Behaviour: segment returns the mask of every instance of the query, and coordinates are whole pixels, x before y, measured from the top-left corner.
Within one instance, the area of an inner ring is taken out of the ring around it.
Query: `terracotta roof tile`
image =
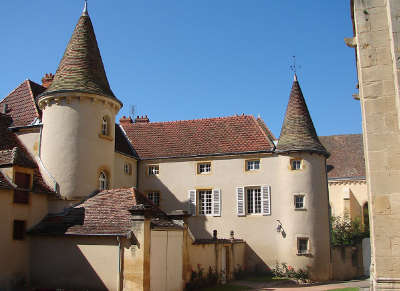
[[[296,77],[293,83],[287,108],[279,140],[276,149],[277,152],[286,152],[301,151],[316,152],[328,156],[329,154],[319,140],[310,115],[302,92]]]
[[[27,80],[22,83],[0,102],[0,108],[3,104],[7,104],[7,114],[11,116],[13,121],[12,126],[26,126],[31,124],[35,119],[40,117],[40,112],[36,105],[35,100],[36,97],[46,89],[40,85],[33,82],[29,80]]]
[[[363,145],[362,134],[349,134],[345,135],[341,135],[323,136],[319,137],[322,143],[331,154],[327,161],[328,178],[336,179],[345,178],[365,178],[365,163]]]
[[[166,214],[159,209],[149,200],[142,194],[137,191],[133,188],[125,188],[121,189],[112,189],[96,193],[77,205],[68,209],[63,214],[49,214],[29,232],[35,234],[55,234],[78,235],[123,235],[132,229],[132,211],[141,206],[149,210],[152,214],[156,221],[168,221],[172,223],[167,217]]]
[[[90,17],[87,15],[82,15],[79,19],[56,72],[53,81],[47,90],[38,97],[64,92],[79,92],[90,93],[104,96],[116,100],[122,105],[122,104],[114,95],[109,85],[106,75]]]
[[[266,152],[273,151],[274,146],[263,129],[253,116],[249,115],[226,117],[167,122],[157,122],[121,123],[121,124],[138,155],[142,159],[151,159],[173,157],[186,157],[202,155],[229,154],[253,152]]]

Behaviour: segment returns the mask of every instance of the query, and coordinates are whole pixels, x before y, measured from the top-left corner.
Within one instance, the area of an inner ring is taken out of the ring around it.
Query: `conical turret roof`
[[[111,98],[122,104],[114,95],[109,85],[102,60],[91,20],[87,12],[86,2],[85,8],[76,26],[59,65],[53,81],[47,90],[38,97],[50,95],[57,93],[76,92],[96,94]]]
[[[314,152],[329,156],[329,154],[319,140],[310,115],[302,92],[298,81],[296,75],[295,75],[285,116],[278,143],[276,149],[277,152]]]

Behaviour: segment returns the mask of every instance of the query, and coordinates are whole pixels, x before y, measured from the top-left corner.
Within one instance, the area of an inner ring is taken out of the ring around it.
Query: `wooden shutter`
[[[265,215],[271,215],[271,187],[269,186],[262,186],[262,214]]]
[[[238,187],[236,188],[237,198],[237,215],[240,216],[245,216],[245,206],[244,187]]]
[[[188,208],[189,214],[190,214],[194,216],[196,215],[196,190],[189,190],[188,193]]]
[[[213,216],[221,216],[221,193],[220,189],[213,189]]]

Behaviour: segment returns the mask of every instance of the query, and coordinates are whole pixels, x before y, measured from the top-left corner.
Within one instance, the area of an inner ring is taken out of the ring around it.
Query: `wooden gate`
[[[183,231],[161,231],[153,230],[151,233],[150,260],[150,291],[179,291],[183,290],[183,282],[182,278],[183,270],[182,262],[183,242]]]

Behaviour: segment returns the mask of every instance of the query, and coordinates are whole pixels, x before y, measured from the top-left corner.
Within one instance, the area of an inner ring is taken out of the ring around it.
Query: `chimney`
[[[138,115],[135,120],[135,123],[149,123],[150,121],[147,115],[143,116],[140,117]]]
[[[131,118],[131,117],[122,116],[124,117],[120,118],[119,122],[121,123],[119,124],[128,124],[133,122]]]
[[[54,75],[51,73],[47,74],[47,72],[44,77],[42,79],[42,86],[46,88],[48,88],[51,84],[54,78]]]

